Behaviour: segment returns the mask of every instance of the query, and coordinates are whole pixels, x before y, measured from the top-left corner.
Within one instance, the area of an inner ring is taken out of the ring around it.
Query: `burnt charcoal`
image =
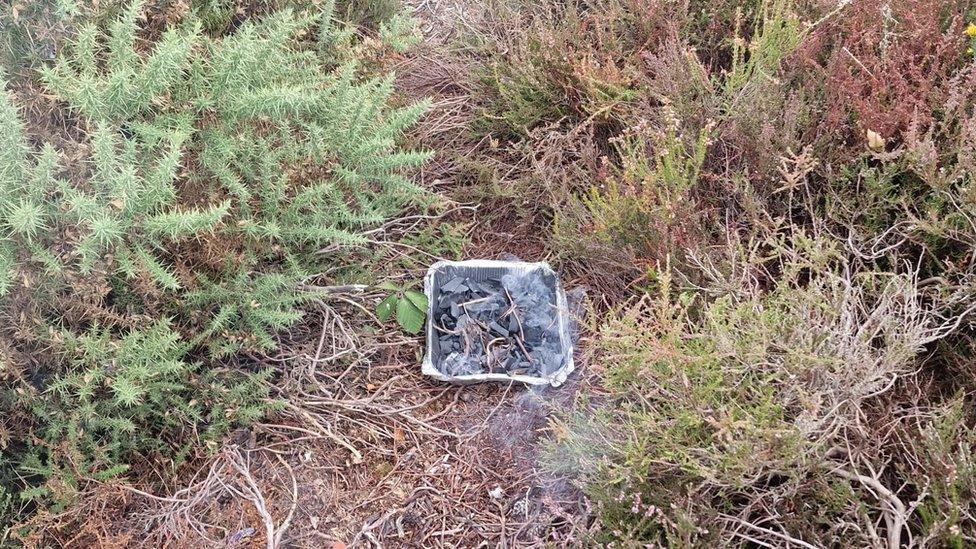
[[[490,314],[498,311],[501,307],[501,303],[494,299],[491,299],[470,304],[465,306],[465,309],[469,312],[480,316],[486,313]]]
[[[482,282],[472,282],[472,289],[476,288],[479,293],[485,296],[490,295],[497,293],[499,288],[497,284],[490,281],[486,281]]]
[[[547,280],[540,271],[519,275],[509,274],[477,280],[457,275],[439,287],[435,303],[434,318],[440,319],[442,329],[454,332],[437,334],[442,356],[439,367],[446,374],[455,376],[489,372],[540,376],[557,370],[562,364],[560,332],[557,323],[556,298],[551,276]],[[490,350],[485,347],[491,342]]]
[[[512,313],[509,317],[508,324],[508,329],[510,333],[517,333],[519,328],[519,321],[517,317]]]
[[[561,353],[558,348],[542,347],[544,348],[538,348],[534,353],[534,358],[537,363],[539,368],[543,371],[553,371],[562,366],[563,358]]]
[[[471,361],[461,353],[453,352],[445,357],[442,363],[442,369],[446,374],[454,376],[470,375],[474,374],[481,373],[481,368],[475,363]]]
[[[541,328],[537,327],[533,327],[525,326],[523,329],[524,336],[526,341],[533,342],[540,340],[544,332]]]
[[[442,337],[438,339],[440,347],[442,353],[453,349],[454,341],[451,337]]]
[[[496,322],[492,322],[488,325],[491,332],[501,337],[509,337],[509,331]]]
[[[476,359],[480,359],[484,356],[485,352],[483,347],[479,345],[473,345],[468,352],[468,356]]]
[[[452,279],[440,287],[440,292],[448,294],[455,293],[468,290],[468,286],[465,284],[466,278],[458,276]]]

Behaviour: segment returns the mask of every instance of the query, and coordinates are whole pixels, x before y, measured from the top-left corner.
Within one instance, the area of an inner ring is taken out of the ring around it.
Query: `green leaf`
[[[41,231],[45,229],[45,216],[44,209],[41,205],[29,200],[22,199],[18,205],[11,205],[7,214],[7,223],[12,233],[22,236],[28,239],[33,239]]]
[[[398,299],[397,294],[391,294],[379,303],[376,308],[376,315],[381,322],[386,322],[392,315],[397,305]]]
[[[120,405],[126,407],[134,406],[140,403],[145,390],[132,380],[120,375],[114,379],[110,384],[115,396],[115,401]]]
[[[425,313],[428,309],[428,300],[426,294],[413,290],[408,290],[404,292],[405,297],[419,310]]]
[[[385,281],[378,285],[379,288],[387,290],[392,292],[396,292],[400,290],[400,289],[397,285],[390,281]]]
[[[135,255],[140,259],[155,281],[164,288],[175,291],[181,288],[180,282],[175,274],[168,269],[150,253],[140,246],[136,246]]]
[[[422,330],[426,315],[424,310],[419,308],[409,299],[401,299],[397,301],[396,316],[397,321],[404,330],[411,334],[417,334]]]
[[[106,481],[117,477],[129,469],[129,464],[116,464],[95,472],[91,475],[98,480]]]

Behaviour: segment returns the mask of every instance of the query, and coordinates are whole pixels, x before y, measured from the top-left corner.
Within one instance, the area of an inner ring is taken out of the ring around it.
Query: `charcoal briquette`
[[[518,331],[519,323],[518,319],[514,313],[509,315],[508,325],[508,329],[510,333],[515,333]]]
[[[476,283],[479,292],[484,295],[493,295],[497,294],[499,289],[497,284],[490,280],[487,280]]]
[[[489,329],[495,334],[502,337],[509,337],[509,331],[498,323],[493,321],[489,325]]]
[[[453,278],[449,281],[440,287],[440,291],[444,293],[454,293],[460,291],[463,289],[467,289],[464,283],[466,278],[459,276]]]
[[[463,330],[465,334],[439,334],[438,342],[442,351],[441,370],[450,375],[464,375],[470,373],[492,371],[514,374],[539,375],[553,372],[562,365],[560,334],[556,319],[554,284],[539,273],[510,274],[490,276],[477,281],[461,276],[454,276],[439,288],[440,294],[435,312],[445,330]],[[505,339],[494,343],[489,354],[485,347],[488,341],[497,338]],[[515,311],[509,309],[514,303]]]

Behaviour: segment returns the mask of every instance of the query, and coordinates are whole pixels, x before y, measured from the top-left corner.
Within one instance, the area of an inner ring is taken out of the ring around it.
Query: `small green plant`
[[[376,307],[377,318],[382,322],[386,322],[395,315],[396,320],[403,330],[411,334],[418,334],[423,328],[429,305],[427,297],[424,293],[412,289],[408,286],[402,288],[388,281],[380,285],[379,287],[390,292]]]
[[[546,81],[542,70],[534,68],[532,64],[520,65],[512,65],[505,63],[500,63],[484,71],[480,82],[486,96],[486,106],[481,112],[475,126],[476,132],[514,138],[526,137],[531,129],[541,123],[556,120],[568,113],[560,103],[559,93],[552,82]]]
[[[756,88],[760,88],[764,83],[771,80],[778,70],[782,61],[800,44],[802,36],[800,21],[793,11],[795,6],[792,0],[763,0],[754,23],[754,34],[748,42],[742,35],[742,28],[737,29],[736,34],[732,41],[732,64],[728,71],[721,76],[719,83],[723,89],[727,109],[746,104],[754,97]]]
[[[338,0],[335,7],[337,14],[344,20],[358,27],[373,30],[379,29],[381,25],[397,17],[403,8],[400,0]]]
[[[166,320],[158,321],[143,330],[135,330],[119,335],[98,326],[79,336],[65,330],[55,336],[62,344],[65,367],[48,378],[44,390],[22,385],[14,419],[32,422],[35,436],[25,440],[25,454],[18,457],[17,473],[36,485],[21,492],[21,498],[58,509],[72,500],[76,490],[88,478],[107,480],[128,471],[131,455],[151,456],[170,471],[181,465],[201,441],[216,442],[232,428],[246,426],[265,415],[269,407],[261,401],[269,396],[265,382],[273,371],[267,370],[257,373],[209,370],[200,363],[186,361],[188,345]],[[181,435],[188,429],[196,432],[197,440]]]
[[[395,52],[402,53],[420,42],[422,38],[418,25],[418,20],[401,13],[397,13],[388,20],[381,22],[379,28],[379,37],[382,42],[389,45]]]
[[[694,197],[711,135],[711,128],[704,128],[694,141],[682,137],[680,129],[672,125],[660,132],[620,139],[615,146],[622,166],[613,167],[605,180],[591,186],[585,194],[569,196],[569,203],[556,213],[553,236],[562,244],[560,253],[585,257],[606,257],[609,250],[635,258],[658,257],[671,253],[680,253],[676,241],[680,233],[693,234],[702,216],[696,208]]]

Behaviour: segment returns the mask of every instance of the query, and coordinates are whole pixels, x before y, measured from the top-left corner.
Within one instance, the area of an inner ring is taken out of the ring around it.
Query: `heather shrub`
[[[572,124],[589,118],[602,125],[614,126],[639,96],[641,55],[654,47],[663,32],[659,27],[664,8],[657,2],[642,0],[610,0],[592,3],[570,2],[564,6],[552,7],[544,3],[534,4],[515,10],[502,4],[500,10],[511,29],[495,47],[505,48],[505,55],[491,56],[481,75],[477,92],[482,106],[481,116],[475,126],[475,131],[511,138],[525,137],[534,128],[545,123]]]
[[[976,214],[972,199],[973,67],[961,18],[967,6],[951,2],[842,3],[822,8],[770,0],[737,12],[701,14],[714,21],[733,21],[724,41],[673,32],[643,57],[640,92],[651,106],[630,110],[609,142],[617,144],[587,176],[593,187],[556,211],[553,232],[569,256],[618,258],[639,293],[607,317],[597,341],[597,363],[605,396],[555,423],[556,439],[548,455],[552,468],[578,474],[597,522],[579,531],[592,544],[703,546],[763,545],[964,547],[974,543],[972,372]],[[681,24],[699,24],[679,13]]]
[[[926,129],[941,119],[941,112],[956,84],[954,77],[967,62],[963,15],[968,2],[903,0],[899,1],[873,1],[852,3],[842,17],[830,20],[814,31],[799,59],[809,67],[805,77],[820,80],[825,104],[824,120],[816,130],[827,143],[836,143],[839,139],[860,141],[867,130],[875,131],[884,138],[899,140],[910,126]]]
[[[566,208],[557,212],[553,236],[563,254],[585,256],[604,250],[614,250],[624,254],[628,263],[639,263],[643,258],[661,257],[692,245],[696,233],[697,205],[692,193],[697,185],[709,142],[709,128],[705,128],[693,143],[682,139],[676,119],[671,118],[668,127],[657,130],[642,128],[616,138],[614,143],[620,159],[621,167],[609,166],[605,179],[580,196],[577,208]]]
[[[398,148],[400,131],[417,120],[425,105],[388,108],[392,79],[364,77],[347,57],[353,34],[334,27],[330,2],[314,13],[282,11],[240,25],[228,35],[205,35],[195,17],[163,31],[147,45],[138,24],[141,4],[134,2],[104,24],[86,23],[53,65],[43,68],[43,84],[73,113],[87,140],[70,151],[29,139],[11,93],[0,102],[0,295],[3,433],[1,481],[24,502],[23,511],[64,506],[86,482],[128,474],[134,479],[167,478],[183,463],[235,427],[246,426],[275,407],[266,381],[275,373],[230,355],[264,353],[277,347],[276,332],[299,321],[308,292],[299,283],[329,269],[337,258],[314,253],[322,247],[362,242],[357,232],[389,217],[425,195],[404,173],[424,160],[427,153]]]
[[[956,328],[951,300],[934,301],[912,271],[874,273],[839,242],[795,232],[793,228],[761,246],[736,241],[727,253],[690,259],[701,271],[702,291],[683,291],[673,285],[668,271],[660,272],[656,289],[607,321],[599,343],[604,382],[610,397],[591,413],[572,417],[556,429],[557,440],[549,455],[554,467],[580,474],[600,522],[591,532],[596,542],[621,541],[667,545],[738,544],[753,540],[797,539],[816,545],[868,546],[883,540],[891,548],[911,536],[933,546],[963,544],[972,528],[973,487],[964,480],[973,474],[973,426],[952,421],[970,405],[959,395],[949,394],[925,404],[927,375],[919,373],[926,349]],[[773,249],[779,252],[776,267],[760,258]],[[958,467],[958,472],[931,481],[935,474]],[[942,448],[942,463],[932,462],[935,447]],[[764,273],[776,272],[775,282],[764,281]]]
[[[532,171],[521,179],[546,194],[553,252],[567,268],[593,272],[596,279],[622,284],[642,277],[649,264],[710,237],[716,214],[735,200],[755,200],[754,191],[762,202],[771,190],[765,178],[778,176],[780,156],[803,147],[800,139],[810,120],[802,95],[790,93],[786,65],[811,30],[792,1],[776,0],[745,6],[677,6],[655,2],[623,1],[573,3],[548,10],[524,8],[517,20],[524,32],[501,37],[498,46],[506,54],[488,58],[487,69],[493,75],[479,88],[486,96],[480,131],[518,142],[513,147],[532,159]],[[724,39],[705,48],[702,34],[718,17],[732,23]],[[676,167],[687,173],[667,174]],[[681,166],[687,159],[695,168]]]

